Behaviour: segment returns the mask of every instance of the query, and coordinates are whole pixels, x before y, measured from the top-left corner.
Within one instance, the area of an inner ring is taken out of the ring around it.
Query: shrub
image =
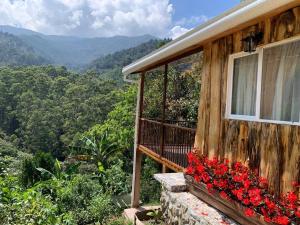
[[[55,160],[50,153],[38,152],[33,158],[29,157],[25,158],[22,162],[20,180],[23,186],[28,187],[32,186],[37,182],[42,180],[46,180],[50,178],[49,174],[42,174],[39,170],[38,172],[37,168],[42,168],[51,172],[55,172],[54,171]]]
[[[115,195],[126,194],[130,192],[130,186],[131,188],[130,182],[130,178],[122,168],[123,167],[123,163],[121,160],[117,160],[115,164],[113,165],[108,169],[104,171],[103,182],[105,189],[105,190],[109,191],[112,195]]]
[[[20,224],[25,225],[39,224],[42,225],[56,224],[67,225],[75,225],[72,215],[67,213],[61,215],[59,212],[58,206],[50,200],[49,196],[45,196],[40,193],[33,188],[23,192],[19,190],[11,192],[13,199],[13,201],[9,201],[8,204],[3,205],[1,211],[2,211],[0,219],[3,224],[18,225]]]
[[[147,157],[143,165],[142,175],[141,184],[141,199],[144,204],[151,203],[155,203],[159,202],[161,190],[161,186],[160,185],[153,177],[154,174],[160,172],[158,163]]]
[[[92,199],[87,209],[88,214],[87,212],[88,217],[86,222],[90,222],[88,221],[94,222],[98,222],[101,224],[106,224],[105,222],[110,216],[115,214],[117,213],[114,205],[112,201],[110,196],[106,194],[99,194]]]
[[[58,191],[58,197],[60,201],[62,207],[65,211],[72,210],[81,209],[85,209],[91,200],[93,198],[99,194],[102,193],[102,187],[97,180],[93,180],[90,176],[82,175],[76,175],[69,181],[65,184],[65,187],[60,188]]]
[[[6,174],[10,172],[10,164],[15,162],[18,155],[18,151],[17,148],[12,145],[12,144],[1,138],[1,130],[0,133],[0,175]]]
[[[127,221],[124,217],[119,217],[121,218],[112,218],[109,220],[108,220],[106,225],[133,225],[131,222]]]

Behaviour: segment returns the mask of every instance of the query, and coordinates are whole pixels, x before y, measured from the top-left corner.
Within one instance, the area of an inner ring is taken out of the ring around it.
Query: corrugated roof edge
[[[222,22],[228,25],[232,25],[232,28],[235,27],[252,19],[254,19],[250,17],[257,17],[273,10],[284,5],[296,1],[294,0],[249,0],[239,4],[235,7],[197,27],[183,35],[160,48],[145,56],[138,60],[123,68],[122,72],[124,75],[124,80],[127,80],[125,75],[138,72],[142,68],[155,63],[155,62],[167,57],[179,51],[189,47],[195,44],[190,39],[194,38],[199,39],[198,43],[201,43],[201,34],[205,40],[218,34],[213,33],[210,35],[205,35],[200,32],[209,30],[216,30],[223,26],[223,30],[221,29],[220,33],[224,32],[224,29],[228,29]],[[252,12],[254,10],[258,11],[256,13]],[[248,15],[242,15],[243,13]],[[238,21],[235,19],[239,18]]]

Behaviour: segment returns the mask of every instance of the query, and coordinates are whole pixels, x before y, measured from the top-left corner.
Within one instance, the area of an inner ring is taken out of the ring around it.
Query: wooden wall
[[[282,40],[293,36],[300,35],[300,4],[299,7],[294,8],[284,12],[276,16],[259,21],[254,25],[213,42],[207,43],[204,47],[204,66],[202,76],[202,82],[197,131],[195,143],[196,148],[201,149],[199,154],[206,154],[210,156],[218,156],[221,158],[227,158],[231,161],[239,161],[249,165],[252,168],[258,168],[261,176],[268,178],[271,188],[276,194],[285,193],[292,188],[292,181],[300,181],[300,127],[287,125],[230,120],[224,118],[225,114],[228,64],[228,59],[230,54],[242,51],[242,44],[241,39],[249,34],[250,31],[264,31],[264,38],[261,44],[266,44]]]

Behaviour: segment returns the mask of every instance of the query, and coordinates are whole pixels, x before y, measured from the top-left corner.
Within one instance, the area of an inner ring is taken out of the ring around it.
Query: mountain
[[[155,38],[153,36],[147,35],[133,37],[117,36],[113,37],[85,38],[70,36],[45,35],[40,33],[25,29],[8,26],[0,26],[0,31],[9,33],[15,35],[34,49],[40,55],[52,61],[57,65],[63,65],[74,68],[82,66],[89,63],[99,57],[118,51],[136,46]]]
[[[171,40],[165,39],[163,40],[151,40],[147,42],[134,47],[116,52],[115,53],[106,55],[107,56],[100,57],[88,65],[86,69],[89,70],[95,71],[101,74],[101,77],[105,79],[112,79],[118,82],[122,83],[122,73],[121,71],[123,67],[150,53],[165,44]]]
[[[19,38],[13,35],[6,33],[4,33],[0,32],[0,66],[6,66],[10,65],[12,66],[33,65],[39,65],[46,64],[50,63],[50,61],[44,58],[35,52],[34,49],[29,46]]]

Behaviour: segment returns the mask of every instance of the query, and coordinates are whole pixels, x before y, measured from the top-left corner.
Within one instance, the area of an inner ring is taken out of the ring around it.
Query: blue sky
[[[240,3],[240,0],[170,0],[170,4],[172,4],[172,27],[169,32],[169,37],[174,38],[178,37],[189,30],[197,26],[218,15],[230,9]]]
[[[30,29],[39,32],[47,34],[66,35],[94,37],[105,36],[105,37],[118,35],[133,36],[148,34],[158,37],[168,37],[175,38],[192,28],[225,11],[238,4],[240,0],[0,0],[0,25],[8,25]]]
[[[240,3],[240,0],[171,0],[170,2],[173,4],[174,8],[174,15],[173,19],[174,21],[178,21],[182,19],[183,18],[198,17],[202,15],[208,17],[206,18],[211,18],[216,16],[229,9],[230,9]]]

